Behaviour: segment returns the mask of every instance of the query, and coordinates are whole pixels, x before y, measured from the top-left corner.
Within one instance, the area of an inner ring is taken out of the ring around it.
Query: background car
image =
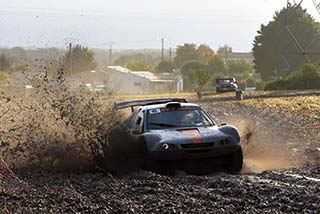
[[[229,92],[236,91],[238,88],[238,86],[235,78],[220,78],[216,79],[216,92]]]
[[[101,84],[99,85],[97,85],[95,86],[93,91],[99,94],[101,94],[105,92],[106,90],[106,89],[105,85]]]

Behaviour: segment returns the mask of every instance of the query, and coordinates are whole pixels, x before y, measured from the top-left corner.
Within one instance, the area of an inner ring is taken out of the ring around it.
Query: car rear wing
[[[114,104],[113,110],[118,110],[127,108],[131,107],[132,112],[133,111],[133,107],[140,106],[152,105],[157,104],[161,104],[171,102],[187,103],[187,100],[183,98],[165,98],[161,99],[157,99],[139,100],[131,101],[118,103]]]

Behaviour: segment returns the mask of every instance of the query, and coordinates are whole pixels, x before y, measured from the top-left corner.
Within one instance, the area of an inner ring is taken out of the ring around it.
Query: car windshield
[[[195,107],[190,108],[189,106],[184,108],[180,108],[172,109],[166,108],[158,109],[154,109],[148,110],[147,115],[147,128],[150,130],[155,130],[172,128],[187,127],[193,127],[210,126],[214,125],[207,115],[199,108]]]
[[[224,79],[216,81],[219,83],[217,84],[229,84],[234,83],[233,79]]]

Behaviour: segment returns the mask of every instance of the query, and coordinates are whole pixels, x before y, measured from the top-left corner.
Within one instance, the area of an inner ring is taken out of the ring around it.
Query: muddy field
[[[320,96],[301,96],[296,97],[268,98],[251,99],[240,101],[217,101],[209,99],[198,103],[205,109],[213,115],[218,123],[226,122],[237,126],[240,131],[245,154],[245,166],[241,174],[233,175],[218,172],[207,176],[195,176],[179,171],[172,175],[161,175],[145,171],[136,171],[116,176],[97,170],[90,163],[85,167],[78,167],[88,160],[86,155],[75,158],[71,155],[79,155],[74,151],[55,162],[56,156],[51,156],[53,160],[45,160],[45,164],[52,163],[55,168],[54,172],[48,171],[47,167],[41,168],[15,167],[7,152],[4,160],[9,164],[0,164],[0,213],[90,213],[94,212],[101,213],[255,213],[259,212],[268,213],[320,213],[320,168],[319,164],[320,156]],[[65,125],[66,118],[56,126],[52,135],[45,135],[47,140],[58,136],[61,141],[55,143],[60,149],[61,143],[67,141],[77,145],[77,139],[86,139],[95,134],[101,134],[99,125],[94,129],[84,128],[77,132],[81,124]],[[78,138],[73,138],[68,131],[83,136]],[[96,116],[86,119],[87,122],[101,118]],[[2,151],[6,149],[5,142],[1,142]],[[70,165],[67,169],[63,168],[64,163]],[[81,145],[82,151],[86,151],[85,145]],[[65,134],[61,136],[59,130],[63,130]],[[43,133],[48,129],[42,127]],[[109,110],[104,110],[105,116]],[[56,151],[52,147],[50,151]],[[69,151],[65,147],[64,152]],[[9,167],[13,168],[12,172]]]

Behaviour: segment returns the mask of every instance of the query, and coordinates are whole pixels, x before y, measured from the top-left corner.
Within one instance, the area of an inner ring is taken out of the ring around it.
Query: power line
[[[293,16],[295,11],[300,7],[304,0],[299,0],[299,2],[292,0],[287,0],[287,6],[285,10],[284,23],[284,29],[281,37],[280,44],[280,58],[278,68],[278,74],[279,74],[285,77],[287,76],[303,62],[296,61],[294,62],[289,62],[286,55],[288,54],[287,52],[288,48],[293,47],[297,48],[299,52],[295,55],[301,56],[305,63],[312,63],[311,59],[308,55],[316,55],[320,56],[320,52],[310,52],[310,49],[315,46],[317,41],[319,41],[320,37],[320,32],[308,43],[306,47],[303,47],[302,43],[298,40],[295,34],[292,30],[290,21],[292,16]],[[320,15],[320,4],[315,0],[313,0],[314,5],[319,13]],[[290,40],[291,40],[289,45],[283,44],[287,41],[286,36],[288,35]],[[320,64],[320,59],[317,63]]]
[[[270,16],[247,16],[249,17],[243,16],[221,15],[216,14],[205,16],[194,16],[190,15],[186,16],[173,15],[167,16],[155,16],[150,14],[150,18],[146,19],[147,14],[142,14],[138,16],[136,15],[114,15],[110,15],[95,13],[88,14],[70,13],[60,12],[55,10],[53,11],[48,10],[46,11],[34,11],[30,10],[20,11],[15,11],[3,9],[0,9],[0,13],[5,15],[26,16],[36,16],[40,18],[42,13],[44,18],[53,17],[64,17],[68,16],[83,17],[102,17],[111,19],[116,18],[118,22],[132,22],[133,19],[145,22],[166,23],[173,23],[171,22],[190,24],[188,23],[207,24],[230,24],[239,23],[246,22],[244,23],[253,22],[257,22],[257,18],[266,18]],[[229,19],[224,18],[224,21],[214,22],[214,17],[228,17]],[[232,22],[226,22],[227,20]]]
[[[314,5],[315,5],[316,8],[319,14],[320,14],[320,2],[316,0],[312,0]]]
[[[2,7],[1,11],[16,12],[29,12],[46,13],[50,13],[66,15],[82,15],[82,16],[86,15],[109,16],[111,15],[106,15],[107,11],[108,13],[113,12],[119,14],[130,14],[130,17],[137,16],[142,17],[140,18],[145,18],[146,15],[150,15],[154,16],[156,15],[164,17],[172,16],[184,18],[189,17],[196,17],[198,18],[203,17],[207,18],[208,17],[228,17],[241,18],[245,17],[250,18],[269,18],[269,15],[248,15],[244,14],[238,15],[234,15],[228,11],[223,11],[223,14],[219,9],[219,13],[213,12],[215,13],[206,14],[202,12],[194,13],[183,14],[175,12],[176,13],[168,12],[164,13],[160,11],[156,14],[150,12],[150,13],[143,11],[134,11],[122,10],[118,11],[112,10],[113,11],[97,10],[85,10],[77,9],[79,10],[69,9],[44,8],[26,7],[12,7],[8,6],[6,7]]]

